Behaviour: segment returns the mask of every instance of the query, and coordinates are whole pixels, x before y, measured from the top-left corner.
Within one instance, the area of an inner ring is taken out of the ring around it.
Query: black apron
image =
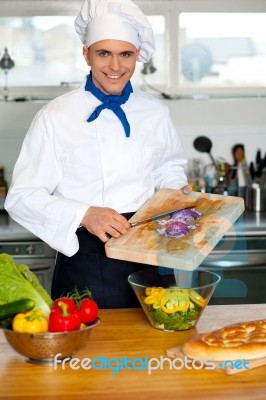
[[[73,257],[68,257],[60,253],[57,256],[54,274],[53,278],[51,295],[53,299],[59,298],[76,287],[79,291],[88,288],[92,293],[93,298],[97,303],[100,308],[114,308],[139,307],[140,305],[136,296],[128,281],[128,276],[133,272],[153,267],[143,264],[130,262],[107,258],[105,252],[104,243],[96,236],[88,232],[85,228],[81,227],[76,231],[79,242],[79,250]],[[134,213],[123,214],[128,220]]]

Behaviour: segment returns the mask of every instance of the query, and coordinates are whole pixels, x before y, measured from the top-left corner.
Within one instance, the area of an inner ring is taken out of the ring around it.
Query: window
[[[135,73],[132,78],[132,81],[135,85],[144,87],[149,85],[153,85],[161,87],[165,87],[167,79],[166,78],[167,71],[165,61],[166,56],[165,37],[165,20],[164,16],[160,15],[155,15],[151,16],[148,16],[148,19],[151,24],[153,28],[154,36],[155,40],[156,50],[152,59],[147,64],[137,63],[136,69]]]
[[[11,86],[54,86],[79,84],[89,69],[82,55],[82,45],[74,29],[73,21],[75,17],[65,16],[38,16],[36,17],[12,17],[0,18],[0,59],[4,54],[4,49],[7,48],[9,55],[16,65],[5,73],[9,75],[6,79],[2,70],[1,76],[1,87],[5,78],[10,88]],[[149,19],[154,29],[157,52],[149,64],[137,63],[136,71],[133,80],[134,85],[141,85],[145,81],[144,76],[151,75],[150,83],[154,84],[165,85],[165,70],[163,61],[165,57],[164,36],[164,16],[150,16]],[[156,69],[152,64],[156,65]],[[156,70],[157,74],[153,74]]]
[[[266,65],[266,0],[170,0],[135,0],[145,13],[152,25],[155,33],[156,51],[151,61],[146,64],[138,63],[132,81],[135,87],[169,94],[172,98],[202,96],[224,96],[262,96],[266,95],[266,76],[264,72]],[[0,70],[0,90],[6,84],[13,90],[22,90],[31,94],[35,91],[50,93],[50,97],[70,86],[79,84],[89,69],[82,56],[82,46],[72,25],[83,0],[0,0],[0,59],[6,47],[15,63],[15,67],[7,71]]]
[[[266,13],[187,13],[185,12],[180,14],[179,21],[179,58],[180,62],[179,77],[179,81],[180,87],[211,88],[260,87],[266,87]]]
[[[11,86],[58,86],[65,82],[73,82],[81,80],[86,70],[86,64],[82,54],[82,46],[77,34],[75,34],[73,23],[73,17],[67,16],[40,16],[36,17],[20,17],[2,18],[0,21],[0,36],[1,50],[7,47],[9,53],[16,65],[9,71],[8,84]]]

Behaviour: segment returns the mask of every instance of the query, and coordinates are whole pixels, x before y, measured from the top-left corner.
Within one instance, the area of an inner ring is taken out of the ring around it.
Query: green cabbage
[[[12,302],[20,299],[27,298],[32,300],[35,302],[35,306],[34,310],[38,310],[42,312],[48,317],[52,303],[52,299],[43,287],[42,287],[35,274],[24,264],[16,265],[12,257],[8,254],[2,253],[0,256],[0,305]]]

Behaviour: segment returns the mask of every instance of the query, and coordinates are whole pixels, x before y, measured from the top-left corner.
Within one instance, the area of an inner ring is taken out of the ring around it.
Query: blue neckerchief
[[[96,87],[92,81],[92,76],[91,71],[87,78],[87,81],[85,86],[85,90],[91,92],[96,98],[103,103],[97,107],[87,120],[87,122],[91,122],[95,120],[100,114],[102,110],[106,108],[112,110],[115,114],[120,120],[123,126],[125,131],[126,137],[130,137],[130,126],[128,122],[125,114],[123,110],[120,106],[126,102],[133,91],[130,81],[128,81],[121,95],[105,95],[101,90]]]

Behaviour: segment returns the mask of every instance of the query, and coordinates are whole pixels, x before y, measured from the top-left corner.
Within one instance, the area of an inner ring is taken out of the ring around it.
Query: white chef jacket
[[[112,110],[104,109],[95,121],[88,123],[87,119],[101,102],[84,89],[85,79],[81,87],[51,101],[40,110],[35,117],[24,140],[21,151],[14,169],[12,180],[5,204],[5,208],[13,219],[54,248],[68,256],[72,256],[78,251],[79,247],[76,231],[89,206],[111,207],[121,213],[137,211],[159,188],[180,188],[188,184],[183,167],[186,162],[186,157],[179,137],[170,118],[168,109],[157,99],[146,93],[136,90],[130,96],[127,102],[122,106],[131,128],[130,138],[126,137],[122,123]]]

